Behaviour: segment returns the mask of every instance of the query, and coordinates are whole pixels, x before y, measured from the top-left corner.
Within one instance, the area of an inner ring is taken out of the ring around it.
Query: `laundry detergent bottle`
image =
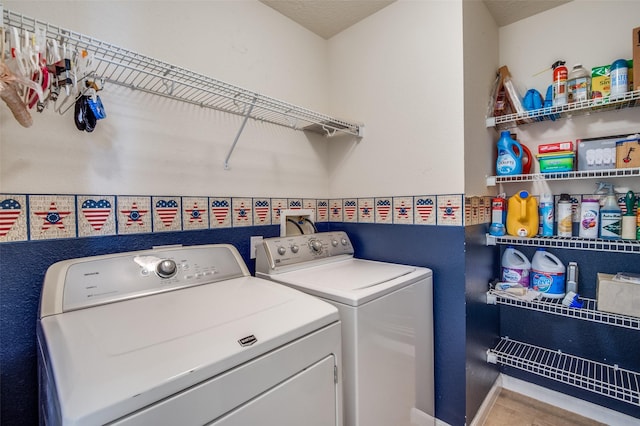
[[[509,198],[507,210],[507,233],[513,236],[528,237],[532,237],[537,234],[539,225],[539,216],[537,199],[526,191],[520,191]]]
[[[543,248],[538,248],[531,261],[531,289],[541,292],[543,297],[550,298],[563,298],[565,295],[565,266],[556,256],[548,252]]]
[[[516,141],[511,138],[509,131],[502,131],[500,138],[497,143],[497,149],[496,172],[497,176],[514,175],[522,174],[523,170],[522,158],[524,151],[521,145]]]
[[[527,257],[521,252],[517,250],[512,246],[508,246],[503,253],[501,260],[501,281],[506,282],[519,284],[523,287],[528,288],[530,284],[530,276],[531,264]]]

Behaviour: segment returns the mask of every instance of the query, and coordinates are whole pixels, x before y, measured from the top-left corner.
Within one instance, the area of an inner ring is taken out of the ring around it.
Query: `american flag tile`
[[[393,204],[394,218],[393,220],[394,224],[413,224],[414,220],[414,214],[413,197],[393,197]]]
[[[232,226],[237,227],[252,226],[253,222],[252,211],[253,211],[251,198],[237,198],[233,197],[232,200]]]
[[[317,200],[313,199],[303,199],[303,209],[310,210],[312,210],[312,214],[310,218],[313,222],[317,221],[316,215],[317,203],[316,205]]]
[[[414,223],[422,225],[436,225],[436,195],[422,195],[414,197]]]
[[[181,199],[180,197],[158,196],[152,198],[153,214],[153,223],[152,227],[154,232],[159,232],[178,231],[182,230]]]
[[[462,208],[462,194],[457,195],[437,195],[437,225],[452,226],[462,226],[463,222],[463,216],[464,212]]]
[[[231,198],[227,197],[210,197],[209,199],[210,215],[210,228],[228,228],[232,226],[232,221]]]
[[[375,198],[375,223],[391,224],[393,222],[392,203],[392,198]]]
[[[343,199],[343,222],[350,222],[355,223],[358,219],[358,210],[357,199]]]
[[[77,197],[78,237],[101,236],[116,235],[116,227],[115,196],[95,195],[80,195]]]
[[[482,196],[484,197],[479,197],[479,219],[478,217],[479,224],[490,223],[491,201],[491,197],[487,196]]]
[[[328,222],[329,220],[329,201],[326,199],[318,199],[317,202],[316,221],[319,222]]]
[[[182,225],[184,230],[190,230],[209,229],[209,218],[208,197],[182,197]]]
[[[479,222],[479,197],[464,197],[464,225],[477,225]]]
[[[362,198],[358,200],[358,223],[373,223],[375,220],[375,213],[374,202],[375,202],[373,198]]]
[[[288,209],[296,210],[298,209],[302,209],[302,199],[288,199]]]
[[[267,225],[271,224],[271,206],[269,198],[253,198],[253,213],[254,211],[253,221],[254,225]]]
[[[281,211],[288,209],[288,200],[286,199],[276,198],[271,200],[271,223],[276,225],[280,225],[280,219]]]
[[[76,222],[75,196],[71,195],[30,195],[28,199],[30,215],[30,240],[37,240],[54,239],[65,238],[73,238],[77,237]]]
[[[28,239],[27,221],[27,199],[26,195],[0,194],[0,242],[25,241]]]
[[[329,201],[329,222],[343,222],[343,203],[342,199],[333,199]]]
[[[135,234],[142,233],[148,233],[152,232],[152,217],[151,198],[143,196],[117,196],[116,200],[117,210],[117,230],[119,235]]]

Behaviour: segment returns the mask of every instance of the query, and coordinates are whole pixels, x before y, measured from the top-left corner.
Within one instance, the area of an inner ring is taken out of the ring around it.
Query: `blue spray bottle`
[[[500,138],[497,143],[497,148],[496,173],[498,176],[522,174],[523,167],[522,162],[523,150],[521,145],[516,141],[511,138],[509,131],[502,131]]]

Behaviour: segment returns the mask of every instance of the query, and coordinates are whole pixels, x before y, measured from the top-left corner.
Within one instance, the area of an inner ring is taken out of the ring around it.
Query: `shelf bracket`
[[[497,364],[497,355],[490,349],[486,350],[487,362],[493,364]]]
[[[490,292],[487,292],[486,295],[486,304],[491,305],[496,305],[497,303],[497,296],[494,294]]]
[[[229,160],[242,132],[243,132],[244,128],[249,117],[255,105],[258,96],[254,96],[252,102],[247,109],[244,116],[241,126],[227,155],[225,159],[224,166],[225,170],[229,170]]]
[[[495,246],[496,244],[496,237],[487,233],[486,236],[486,246]]]

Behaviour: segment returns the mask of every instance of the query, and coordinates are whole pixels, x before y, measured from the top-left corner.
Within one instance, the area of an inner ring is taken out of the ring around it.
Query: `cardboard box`
[[[632,78],[635,89],[633,90],[640,90],[640,27],[638,27],[633,29],[632,39],[633,45],[633,61],[635,65],[633,69],[633,76]]]
[[[603,98],[610,96],[610,65],[592,67],[592,72],[591,93],[592,99]]]
[[[616,144],[616,168],[633,168],[640,167],[640,138],[627,138],[627,140],[617,141]]]
[[[629,282],[615,280],[613,274],[597,273],[597,310],[636,317],[640,317],[640,284]]]
[[[614,169],[616,168],[616,142],[628,137],[628,135],[615,135],[615,136],[581,139],[576,139],[578,157],[577,158],[577,171],[588,171]]]

